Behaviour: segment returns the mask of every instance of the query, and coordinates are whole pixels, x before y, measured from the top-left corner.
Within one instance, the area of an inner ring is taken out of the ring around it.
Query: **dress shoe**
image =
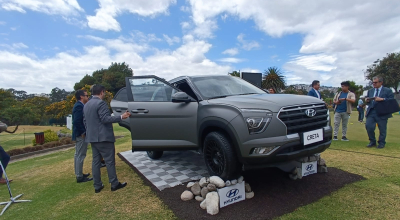
[[[83,174],[84,179],[86,176],[86,178],[90,176],[90,173],[86,174]]]
[[[81,177],[83,178],[77,178],[77,183],[79,183],[88,182],[93,180],[93,178]]]
[[[103,188],[104,190],[104,185],[102,185],[99,189],[95,189],[95,193],[100,193]]]
[[[7,182],[5,178],[0,178],[0,184],[6,184]],[[10,183],[14,180],[11,179],[9,179],[9,183]]]
[[[127,184],[126,182],[122,183],[118,182],[120,183],[115,187],[111,187],[111,191],[116,191],[116,190],[124,188]]]
[[[377,146],[378,149],[382,149],[386,146],[384,144],[380,144]]]
[[[372,147],[375,147],[376,145],[376,143],[371,142],[366,146],[370,148]]]

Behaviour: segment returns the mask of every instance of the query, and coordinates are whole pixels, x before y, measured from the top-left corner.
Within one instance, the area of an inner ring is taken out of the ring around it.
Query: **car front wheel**
[[[158,159],[162,157],[163,153],[163,151],[147,151],[147,154],[149,158],[154,159]]]
[[[229,141],[223,133],[217,132],[210,132],[205,138],[204,142],[203,151],[205,162],[210,175],[213,176],[218,176],[225,180],[235,179],[240,173],[240,164],[238,161],[234,151]]]

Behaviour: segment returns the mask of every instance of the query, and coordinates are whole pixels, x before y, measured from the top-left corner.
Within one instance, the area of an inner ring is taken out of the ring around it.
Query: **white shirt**
[[[321,99],[320,94],[321,93],[317,92],[319,91],[313,88],[316,93],[318,97],[318,99]]]

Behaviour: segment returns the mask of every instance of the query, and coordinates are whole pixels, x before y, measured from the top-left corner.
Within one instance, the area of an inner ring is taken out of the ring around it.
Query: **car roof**
[[[217,75],[196,75],[186,76],[182,76],[169,80],[170,84],[172,82],[176,82],[182,80],[182,79],[195,78],[209,77],[216,76],[230,76],[228,75],[219,74]]]

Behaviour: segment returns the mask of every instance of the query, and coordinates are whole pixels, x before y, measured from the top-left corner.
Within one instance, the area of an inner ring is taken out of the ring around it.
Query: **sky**
[[[135,0],[0,0],[0,88],[12,88],[30,93],[49,93],[54,86],[72,92],[74,84],[85,75],[102,68],[108,68],[112,62],[125,62],[131,67],[135,75],[156,75],[168,80],[183,75],[203,75],[226,74],[235,70],[243,72],[263,72],[269,67],[279,67],[286,79],[287,85],[299,83],[309,84],[314,80],[320,80],[322,85],[331,86],[339,86],[341,81],[353,80],[362,85],[366,84],[363,70],[377,59],[384,57],[387,53],[400,51],[400,0],[338,0],[334,1],[294,0]]]

